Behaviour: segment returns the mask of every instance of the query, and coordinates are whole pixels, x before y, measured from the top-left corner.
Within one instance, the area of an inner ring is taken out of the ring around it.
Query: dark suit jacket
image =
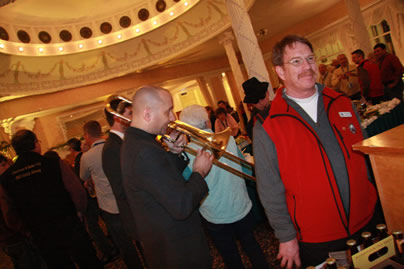
[[[179,155],[166,152],[161,145],[155,140],[155,136],[133,127],[129,127],[125,134],[125,140],[122,147],[122,165],[123,183],[130,207],[136,220],[140,239],[144,244],[144,254],[150,268],[170,268],[181,269],[210,268],[211,260],[207,243],[198,210],[200,201],[208,194],[208,188],[206,182],[199,173],[192,173],[188,182],[184,180],[182,173],[187,164]]]
[[[137,235],[136,230],[135,222],[131,212],[129,206],[123,187],[122,183],[121,162],[121,147],[123,142],[121,138],[117,135],[113,133],[110,133],[109,136],[104,145],[102,155],[102,165],[104,172],[107,177],[110,184],[117,203],[120,214],[121,219],[125,230],[133,239],[138,239]]]

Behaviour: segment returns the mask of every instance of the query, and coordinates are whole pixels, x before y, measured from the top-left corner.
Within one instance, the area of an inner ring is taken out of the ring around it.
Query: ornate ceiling
[[[179,62],[194,61],[225,54],[224,48],[213,38],[231,26],[226,9],[225,0],[115,0],[112,5],[110,0],[72,0],[68,1],[56,0],[19,0],[0,8],[0,101],[30,95],[48,93],[90,84],[163,65],[172,65]],[[245,0],[248,10],[252,6],[250,13],[253,26],[262,39],[269,37],[335,4],[338,0],[323,1],[319,0]]]

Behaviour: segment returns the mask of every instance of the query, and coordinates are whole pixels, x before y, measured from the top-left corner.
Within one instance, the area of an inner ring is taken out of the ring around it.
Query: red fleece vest
[[[270,112],[263,125],[276,147],[280,175],[285,187],[285,194],[289,213],[294,224],[300,241],[313,243],[318,242],[325,242],[344,238],[357,231],[369,222],[372,216],[377,197],[375,188],[368,179],[364,156],[360,153],[352,150],[352,144],[363,140],[361,130],[349,99],[326,87],[323,92],[323,97],[330,124],[344,155],[349,179],[350,197],[350,212],[348,217],[345,213],[333,171],[330,162],[322,144],[315,132],[292,107],[287,104],[279,92],[274,100]],[[342,117],[340,112],[345,112],[346,117]]]

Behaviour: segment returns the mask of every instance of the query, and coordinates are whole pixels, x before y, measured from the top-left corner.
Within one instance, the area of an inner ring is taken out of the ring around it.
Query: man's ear
[[[152,112],[150,108],[151,107],[145,107],[145,109],[143,111],[143,118],[146,122],[150,122],[152,119]]]
[[[279,77],[284,81],[284,76],[285,78],[284,74],[284,70],[282,66],[275,66],[275,70]]]

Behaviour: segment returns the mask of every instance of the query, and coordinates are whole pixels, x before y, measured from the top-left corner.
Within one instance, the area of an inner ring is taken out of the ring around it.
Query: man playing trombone
[[[202,227],[198,209],[200,202],[208,193],[208,188],[204,178],[208,173],[212,165],[213,156],[206,152],[200,150],[193,164],[193,170],[189,180],[185,181],[182,175],[187,163],[181,154],[186,142],[185,136],[173,131],[170,135],[176,142],[166,142],[170,152],[166,151],[156,139],[156,135],[165,135],[168,123],[175,120],[172,97],[167,90],[153,86],[144,86],[137,91],[133,98],[133,112],[131,126],[125,131],[125,138],[122,148],[122,164],[123,184],[132,213],[137,221],[136,225],[140,239],[144,244],[144,252],[149,268],[210,268],[211,262],[208,245]]]

